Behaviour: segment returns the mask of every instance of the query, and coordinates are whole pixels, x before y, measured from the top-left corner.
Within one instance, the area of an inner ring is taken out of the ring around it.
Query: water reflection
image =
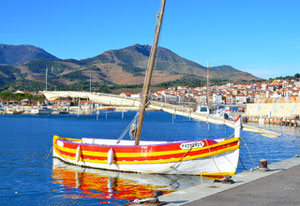
[[[66,198],[78,199],[83,198],[93,198],[110,200],[115,199],[122,200],[128,200],[151,197],[154,190],[162,190],[165,195],[174,191],[195,185],[205,183],[211,182],[214,180],[202,178],[198,176],[170,175],[146,174],[130,173],[126,173],[79,167],[67,164],[55,158],[53,160],[53,169],[52,176],[54,184],[58,184],[63,186],[63,197]],[[76,193],[73,189],[78,190]]]

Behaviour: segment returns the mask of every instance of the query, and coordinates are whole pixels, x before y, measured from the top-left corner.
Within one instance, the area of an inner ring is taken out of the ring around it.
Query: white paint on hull
[[[237,167],[239,156],[239,149],[231,151],[217,155],[211,157],[211,156],[194,160],[183,161],[179,162],[155,164],[105,164],[86,162],[67,159],[62,157],[53,150],[53,156],[58,158],[66,162],[77,165],[81,166],[88,167],[111,170],[120,171],[134,172],[143,173],[150,173],[173,174],[182,174],[197,175],[215,173],[235,173]]]

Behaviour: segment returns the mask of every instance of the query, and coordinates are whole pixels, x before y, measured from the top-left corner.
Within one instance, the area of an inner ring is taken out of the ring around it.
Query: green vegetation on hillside
[[[94,62],[109,63],[115,63],[115,61],[107,56],[107,55],[102,54],[100,55],[99,55],[95,57],[82,60],[80,61],[84,64],[89,64]]]
[[[201,79],[193,77],[187,78],[185,77],[178,80],[165,82],[159,84],[153,85],[156,87],[161,87],[165,88],[172,87],[180,86],[195,87],[201,87],[206,85],[206,79]],[[209,85],[220,85],[225,84],[229,81],[228,80],[214,79],[210,79]],[[244,80],[240,80],[239,83],[246,83],[249,81]],[[251,82],[259,82],[263,80],[258,80],[254,81],[254,80]]]
[[[74,59],[65,59],[62,61],[67,62],[73,63],[78,65],[83,66],[86,64],[85,62]]]
[[[73,81],[77,80],[82,81],[87,79],[90,78],[86,76],[81,73],[81,71],[76,71],[63,75],[62,76],[62,77],[67,79],[71,81]]]
[[[0,72],[1,72],[8,75],[12,75],[12,73],[20,73],[20,70],[12,66],[1,65],[0,68]]]
[[[88,69],[86,70],[98,71],[96,72],[101,72],[101,69],[94,65],[86,67]]]
[[[124,85],[108,84],[92,83],[91,91],[95,92],[112,93],[114,90],[128,88],[142,88],[143,85],[142,84],[136,85]],[[63,88],[62,90],[75,91],[89,91],[90,87],[90,85],[88,81],[80,81],[73,84]]]
[[[166,88],[171,87],[182,86],[193,87],[197,87],[204,86],[205,84],[205,80],[201,79],[193,79],[184,78],[177,80],[173,81],[165,82],[159,84],[153,85],[156,87],[161,87]]]
[[[115,50],[113,53],[116,57],[118,60],[122,60],[120,61],[125,64],[132,65],[135,61],[134,55],[130,54],[131,53],[124,51],[126,50]]]
[[[47,68],[51,68],[51,67],[53,64],[53,60],[47,59],[36,59],[38,60],[34,60],[29,62],[25,64],[31,72],[36,73],[45,73],[46,69]]]
[[[269,78],[270,82],[271,81],[275,79],[288,79],[289,80],[296,79],[300,78],[300,74],[298,73],[297,73],[293,76],[282,76],[274,78]]]
[[[44,73],[46,72],[46,68],[48,68],[48,74],[52,74],[57,75],[61,74],[63,71],[68,70],[72,70],[73,68],[66,65],[55,60],[47,59],[37,59],[32,61],[31,61],[26,64],[25,64],[31,72],[36,73]]]
[[[123,70],[129,73],[133,74],[133,76],[144,76],[144,73],[145,69],[129,65],[123,64],[117,64],[122,67]]]
[[[0,86],[4,85],[15,80],[16,78],[14,74],[15,73],[20,74],[20,70],[15,68],[11,66],[0,66],[0,73],[2,73],[5,77],[5,78],[0,74]]]
[[[19,90],[24,91],[40,91],[44,90],[45,86],[45,83],[40,82],[31,80],[27,80],[21,79],[23,80],[16,80],[7,84],[3,85],[5,86],[0,87],[0,91],[11,91],[11,92]]]

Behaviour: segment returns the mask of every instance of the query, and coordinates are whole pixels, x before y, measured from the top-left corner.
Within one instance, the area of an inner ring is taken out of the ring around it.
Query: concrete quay
[[[255,205],[264,206],[270,205],[274,206],[291,205],[293,206],[300,205],[300,157],[293,157],[293,158],[268,165],[269,171],[262,171],[258,170],[242,172],[233,176],[234,184],[225,184],[221,183],[203,184],[195,186],[171,193],[160,197],[159,200],[164,201],[171,206],[179,205],[192,206],[220,206],[218,205],[227,206],[251,206]]]

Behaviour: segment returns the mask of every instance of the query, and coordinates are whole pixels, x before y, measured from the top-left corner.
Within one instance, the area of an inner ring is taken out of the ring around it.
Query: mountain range
[[[25,63],[25,62],[40,58],[53,59],[59,59],[40,48],[30,45],[18,45],[20,46],[12,45],[0,44],[0,64],[16,65]]]
[[[152,46],[135,44],[135,45],[120,49],[106,51],[99,55],[89,58],[80,60],[70,59],[60,59],[38,47],[27,45],[22,45],[18,46],[12,45],[0,44],[0,84],[1,90],[13,90],[17,89],[30,90],[42,90],[45,86],[45,80],[46,68],[50,89],[69,90],[86,90],[89,86],[90,80],[93,85],[93,91],[102,91],[109,86],[112,88],[129,87],[142,84]],[[207,72],[207,68],[194,62],[179,56],[170,50],[159,46],[157,51],[155,68],[152,80],[153,85],[168,83],[167,85],[171,85],[176,82],[183,82],[188,83],[193,82],[200,85],[205,83]],[[211,83],[238,82],[243,82],[260,81],[261,79],[227,65],[223,65],[209,68],[209,75]]]

